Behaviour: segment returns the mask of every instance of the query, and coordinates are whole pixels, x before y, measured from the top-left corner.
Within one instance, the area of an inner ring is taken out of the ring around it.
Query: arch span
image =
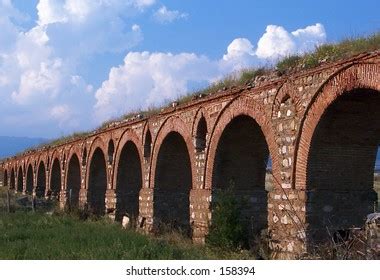
[[[31,164],[28,165],[28,166],[26,178],[26,191],[28,194],[32,194],[33,193],[34,185],[34,177],[33,168]]]
[[[45,195],[46,189],[46,172],[45,165],[43,161],[41,161],[38,168],[37,175],[36,197],[42,197]]]
[[[311,140],[307,163],[306,184],[308,192],[307,201],[307,222],[309,226],[309,239],[318,241],[328,237],[327,227],[330,231],[362,226],[365,216],[374,211],[374,206],[377,202],[377,195],[374,189],[374,173],[377,150],[380,143],[380,92],[368,89],[356,89],[344,93],[335,100],[323,113],[315,129]]]
[[[142,177],[141,158],[137,146],[133,141],[129,140],[123,146],[117,160],[116,189],[117,204],[116,205],[116,218],[119,220],[123,214],[127,214],[134,222],[139,215],[139,192],[142,186]]]
[[[60,163],[58,158],[55,158],[53,161],[52,168],[51,166],[50,185],[50,194],[52,197],[59,198],[60,190],[61,192],[61,168]]]
[[[23,180],[24,182],[23,177],[24,177],[23,172],[22,166],[20,166],[17,173],[17,192],[23,192]]]
[[[16,183],[15,172],[13,168],[12,167],[10,178],[10,189],[15,189]]]
[[[239,115],[234,118],[225,126],[218,142],[214,161],[212,179],[212,188],[213,202],[212,207],[215,211],[215,205],[218,201],[219,194],[226,190],[233,194],[240,207],[240,215],[239,220],[245,231],[249,237],[259,234],[261,230],[266,229],[268,224],[267,219],[268,214],[267,207],[266,173],[269,156],[269,150],[264,135],[256,121],[247,115]]]
[[[103,215],[105,212],[105,195],[107,187],[107,180],[106,161],[104,152],[101,148],[97,147],[94,151],[91,158],[90,162],[88,180],[88,204],[92,212],[97,215]]]
[[[79,196],[81,185],[81,171],[79,157],[74,153],[71,157],[68,164],[67,177],[66,181],[67,201],[69,207],[72,208],[77,208],[79,204]]]
[[[189,197],[192,186],[192,171],[190,158],[188,148],[184,138],[180,133],[173,131],[167,134],[159,147],[156,163],[154,181],[154,217],[158,223],[167,224],[176,228],[181,228],[190,234],[190,206]]]

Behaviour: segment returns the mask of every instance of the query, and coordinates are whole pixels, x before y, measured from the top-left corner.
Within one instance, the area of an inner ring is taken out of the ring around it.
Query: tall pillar
[[[305,252],[306,248],[306,226],[305,222],[306,194],[303,189],[294,189],[294,182],[293,172],[294,162],[294,154],[300,118],[297,116],[296,107],[293,101],[289,96],[286,95],[273,113],[272,118],[273,126],[275,133],[279,162],[278,166],[279,170],[273,170],[273,187],[268,196],[268,231],[270,240],[269,244],[272,254],[272,258],[281,259],[290,259],[297,258]]]
[[[205,243],[205,238],[208,233],[208,227],[211,220],[211,206],[210,208],[211,200],[211,189],[205,189],[205,184],[204,180],[205,176],[205,150],[195,152],[195,181],[192,189],[190,193],[190,223],[192,227],[192,238],[195,243]]]
[[[150,182],[150,163],[151,157],[144,157],[143,162],[143,168],[142,172],[143,178],[143,185],[139,193],[139,215],[137,228],[144,232],[152,232],[154,223],[153,218],[153,205],[154,191],[152,187],[151,189]]]

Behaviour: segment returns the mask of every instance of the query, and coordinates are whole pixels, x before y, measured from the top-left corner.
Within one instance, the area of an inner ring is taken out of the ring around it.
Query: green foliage
[[[241,205],[234,194],[233,187],[229,187],[228,189],[216,190],[215,200],[212,215],[212,221],[207,239],[207,243],[212,246],[231,249],[241,247],[245,244],[247,238],[240,220]]]
[[[281,60],[277,63],[276,68],[280,73],[284,73],[290,69],[292,69],[296,67],[300,64],[301,58],[302,57],[295,55],[291,55],[293,56],[288,56]]]

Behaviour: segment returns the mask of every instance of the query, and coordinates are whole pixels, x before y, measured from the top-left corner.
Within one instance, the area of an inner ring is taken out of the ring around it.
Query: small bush
[[[276,68],[280,73],[284,73],[298,66],[301,62],[301,57],[297,55],[291,55],[293,56],[289,56],[281,60],[277,63]]]
[[[233,187],[221,190],[216,190],[215,201],[214,209],[212,213],[212,223],[210,227],[209,235],[207,237],[207,243],[213,246],[224,248],[235,248],[242,247],[246,242],[246,235],[240,220],[241,207],[234,194]]]

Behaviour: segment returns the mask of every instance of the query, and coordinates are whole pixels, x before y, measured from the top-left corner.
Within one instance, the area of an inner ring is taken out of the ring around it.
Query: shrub
[[[212,222],[209,233],[207,237],[207,243],[213,246],[224,248],[233,248],[242,247],[246,242],[246,235],[240,220],[241,207],[234,194],[233,187],[229,187],[228,189],[216,190],[214,209],[212,213]]]

